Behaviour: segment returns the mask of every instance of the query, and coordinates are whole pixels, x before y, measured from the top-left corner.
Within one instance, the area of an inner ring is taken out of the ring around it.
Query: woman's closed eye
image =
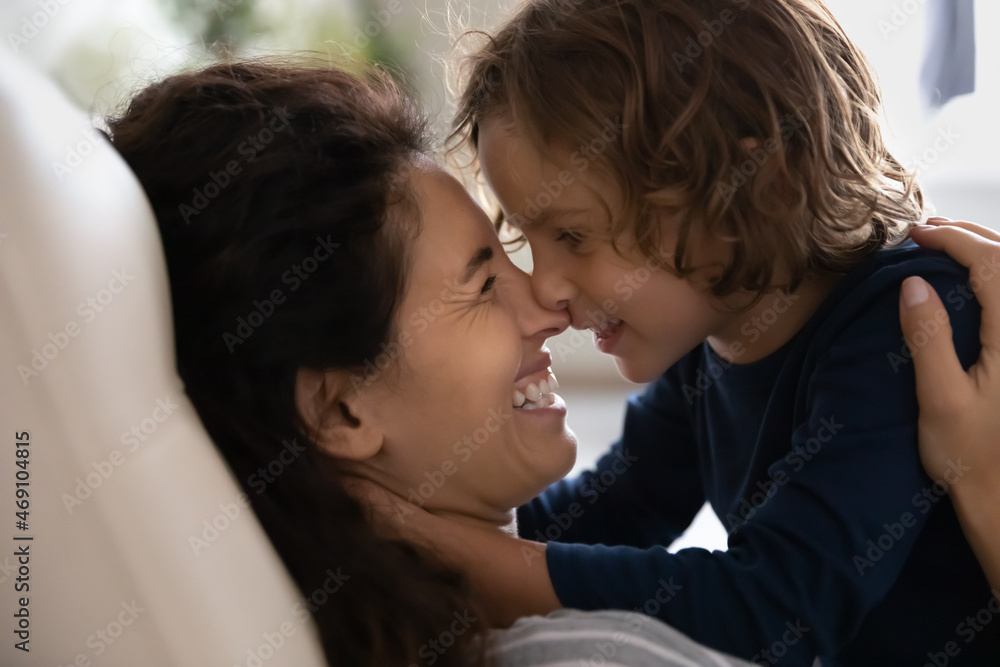
[[[496,274],[491,274],[486,280],[483,285],[480,292],[481,295],[485,295],[492,290],[495,284],[497,278]]]

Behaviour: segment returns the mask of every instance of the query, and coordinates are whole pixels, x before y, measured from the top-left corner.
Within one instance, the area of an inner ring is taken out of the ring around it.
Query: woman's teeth
[[[537,383],[531,383],[526,386],[523,392],[517,389],[513,390],[512,400],[514,408],[534,409],[552,404],[554,392],[559,386],[555,376],[550,371],[546,377]]]

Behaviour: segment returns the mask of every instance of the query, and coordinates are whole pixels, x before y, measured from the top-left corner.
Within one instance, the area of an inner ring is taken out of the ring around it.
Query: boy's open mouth
[[[610,318],[603,326],[597,327],[590,327],[594,335],[594,342],[596,347],[602,352],[610,354],[614,348],[619,338],[624,326],[623,320],[615,318]]]
[[[610,338],[618,332],[624,322],[617,318],[609,318],[607,322],[599,326],[594,326],[590,327],[594,334],[596,340],[598,341]]]

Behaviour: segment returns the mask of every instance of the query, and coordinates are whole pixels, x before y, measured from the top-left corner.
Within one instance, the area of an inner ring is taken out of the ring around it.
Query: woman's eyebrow
[[[489,246],[485,246],[478,249],[473,255],[466,265],[460,282],[461,286],[467,284],[481,267],[484,264],[493,258],[493,249]]]

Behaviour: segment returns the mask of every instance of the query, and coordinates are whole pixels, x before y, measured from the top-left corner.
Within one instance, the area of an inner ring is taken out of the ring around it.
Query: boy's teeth
[[[526,398],[524,394],[519,391],[515,389],[513,393],[513,405],[515,408],[519,408],[524,405]]]

